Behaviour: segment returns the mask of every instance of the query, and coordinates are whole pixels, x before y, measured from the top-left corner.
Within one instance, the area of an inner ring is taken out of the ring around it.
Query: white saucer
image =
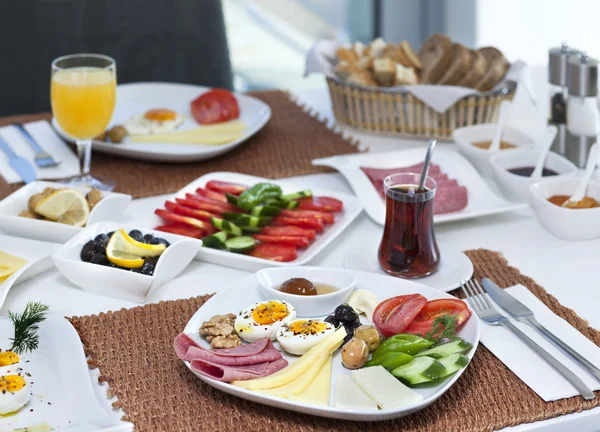
[[[438,269],[434,274],[420,279],[412,279],[413,281],[444,292],[447,292],[459,287],[461,282],[468,280],[472,275],[474,270],[471,260],[461,251],[453,248],[449,245],[442,242],[438,242],[441,259]],[[382,270],[377,259],[377,253],[379,242],[375,243],[370,242],[361,245],[348,253],[344,259],[344,266],[346,269],[357,270],[392,276]]]

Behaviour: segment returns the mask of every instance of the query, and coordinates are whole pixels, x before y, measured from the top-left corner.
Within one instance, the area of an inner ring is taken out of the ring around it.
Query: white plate
[[[425,149],[412,149],[380,153],[367,153],[345,156],[336,156],[312,161],[313,165],[320,166],[327,166],[338,170],[347,180],[365,207],[366,211],[374,222],[385,225],[385,202],[376,190],[367,176],[359,167],[392,168],[413,165],[424,161]],[[468,206],[459,212],[438,215],[434,216],[434,223],[442,223],[517,210],[527,207],[527,204],[518,204],[512,203],[496,195],[487,185],[484,180],[469,162],[456,151],[443,148],[436,148],[431,162],[438,164],[449,177],[456,179],[461,186],[465,186],[468,191]]]
[[[31,382],[31,397],[27,405],[13,415],[6,417],[0,417],[0,430],[8,430],[33,426],[42,423],[47,423],[54,428],[64,428],[78,424],[103,419],[118,418],[116,413],[108,413],[99,401],[93,388],[88,366],[81,342],[76,331],[65,318],[49,316],[39,327],[39,346],[34,352],[23,354],[21,367],[32,376],[25,379]],[[9,339],[14,335],[14,327],[9,318],[1,318],[0,323],[0,349],[10,349]]]
[[[394,410],[361,411],[311,405],[277,397],[265,395],[237,387],[196,374],[204,382],[218,389],[241,398],[267,405],[318,416],[355,421],[376,421],[397,418],[416,412],[434,402],[458,379],[465,369],[462,369],[436,387],[414,389],[425,397],[420,403]],[[241,279],[228,288],[219,292],[194,314],[183,331],[204,347],[209,346],[197,333],[203,322],[216,314],[236,313],[255,302],[266,299],[262,296],[254,274]],[[414,282],[357,271],[348,271],[357,279],[357,289],[368,289],[375,293],[381,301],[398,295],[419,293],[429,299],[446,298],[454,298],[449,295]],[[479,323],[474,314],[461,329],[459,335],[474,345],[467,355],[470,359],[474,354],[479,342]],[[341,374],[350,375],[350,371],[344,368],[341,363],[341,355],[339,350],[334,354],[330,398],[331,405],[335,391],[335,377]],[[284,357],[290,361],[299,358],[284,353]],[[361,322],[369,322],[362,315]],[[185,362],[188,368],[190,362]]]
[[[437,271],[431,275],[423,278],[415,279],[412,281],[422,284],[440,291],[447,292],[459,287],[461,282],[469,280],[473,273],[474,269],[471,261],[462,251],[458,250],[443,242],[438,242],[441,260]],[[360,245],[347,253],[344,259],[344,268],[352,270],[357,270],[385,275],[393,277],[381,269],[377,258],[379,242],[375,243],[370,242]]]
[[[208,248],[202,248],[195,258],[207,262],[248,271],[256,271],[266,267],[281,266],[298,266],[307,264],[339,235],[343,232],[360,213],[364,207],[356,197],[343,193],[312,188],[314,196],[329,196],[342,201],[344,206],[343,212],[335,214],[335,224],[327,225],[324,231],[320,233],[310,246],[304,250],[299,250],[297,259],[291,262],[276,262],[241,254],[234,253]],[[189,184],[172,196],[175,197],[185,197],[185,193],[195,193],[196,189],[204,186],[210,179],[243,184],[250,186],[259,182],[268,182],[278,184],[277,180],[273,180],[230,172],[215,172],[203,176]],[[301,179],[296,182],[287,182],[283,193],[291,193],[306,189]],[[165,223],[157,216],[152,215],[152,217],[142,219],[145,227],[154,228]]]
[[[240,109],[240,120],[246,124],[247,128],[242,137],[230,143],[221,145],[196,145],[157,143],[132,143],[126,138],[122,144],[114,144],[101,141],[93,141],[93,149],[97,151],[135,159],[163,162],[193,162],[213,158],[232,150],[253,135],[265,125],[271,116],[271,109],[267,104],[255,98],[243,94],[235,93]],[[176,111],[185,117],[185,122],[179,129],[188,129],[200,127],[190,114],[190,102],[211,88],[201,86],[172,83],[147,82],[117,85],[117,101],[114,113],[109,128],[115,125],[121,125],[134,116],[155,108],[168,108]],[[70,142],[74,142],[73,138],[64,132],[53,117],[51,123],[61,137]]]
[[[53,266],[51,256],[54,252],[60,248],[59,244],[38,241],[9,236],[0,234],[0,250],[27,260],[28,263],[0,284],[0,309],[2,306],[8,293],[12,287],[28,280],[47,270]]]
[[[85,195],[91,189],[86,187],[74,187],[69,185],[45,181],[35,181],[22,187],[7,197],[0,201],[0,230],[10,235],[37,240],[58,243],[64,243],[84,229],[68,225],[37,219],[26,218],[18,216],[20,212],[27,209],[28,201],[31,196],[41,192],[48,187],[59,189],[66,188],[76,189]],[[111,221],[120,219],[124,210],[131,201],[131,196],[119,193],[102,191],[103,197],[90,212],[88,225],[103,221]]]

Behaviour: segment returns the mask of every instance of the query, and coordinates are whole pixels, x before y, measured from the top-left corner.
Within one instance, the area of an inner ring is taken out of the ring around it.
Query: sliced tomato
[[[215,204],[217,203],[212,203],[191,199],[186,199],[176,198],[175,201],[179,204],[183,206],[212,213],[219,215],[224,212],[223,208]]]
[[[433,323],[435,319],[445,315],[452,315],[456,317],[457,327],[459,327],[469,319],[471,312],[467,306],[462,300],[456,299],[438,299],[427,302],[405,331],[407,333],[417,334],[423,336],[429,333],[433,330]]]
[[[197,200],[203,202],[216,205],[222,208],[222,212],[244,212],[240,208],[232,204],[228,203],[218,202],[200,195],[196,194],[191,194],[189,193],[185,195],[189,199]]]
[[[283,209],[280,214],[282,216],[300,219],[305,218],[311,218],[322,219],[325,224],[330,224],[334,223],[335,217],[333,213],[313,211],[311,210],[291,210]]]
[[[260,243],[251,251],[249,255],[259,258],[280,262],[287,262],[295,260],[297,255],[297,251],[295,246],[283,245],[267,243]]]
[[[165,204],[165,208],[170,211],[177,214],[184,216],[192,217],[200,220],[210,222],[212,217],[220,218],[220,214],[216,214],[203,210],[199,210],[194,208],[188,207],[175,203],[166,200]]]
[[[209,189],[198,188],[196,191],[197,194],[203,197],[211,200],[217,202],[224,203],[228,203],[227,199],[224,193],[208,190]]]
[[[292,218],[281,216],[278,217],[273,219],[271,223],[276,226],[281,226],[290,225],[313,229],[317,232],[323,232],[324,226],[322,219],[310,218]]]
[[[213,89],[199,96],[191,102],[190,107],[192,115],[197,122],[201,124],[209,124],[225,122],[239,117],[239,105],[234,95],[230,91],[223,89]]]
[[[156,230],[173,234],[190,237],[194,238],[199,239],[203,236],[203,230],[198,228],[193,227],[185,224],[177,223],[172,223],[153,228]]]
[[[373,314],[373,321],[376,327],[386,338],[398,334],[403,333],[427,303],[427,299],[421,295],[417,294],[405,295],[390,298],[380,303],[376,308]]]
[[[329,197],[316,197],[318,196],[313,197],[300,199],[298,209],[303,210],[309,210],[321,212],[334,212],[334,213],[342,211],[343,207],[343,202],[337,199]]]
[[[263,243],[281,244],[286,245],[290,245],[295,246],[299,248],[304,248],[308,247],[309,243],[309,239],[305,237],[287,236],[281,236],[263,235],[257,234],[252,237]]]
[[[312,229],[304,228],[297,226],[287,226],[266,226],[261,230],[261,234],[265,235],[274,236],[281,236],[304,237],[310,240],[314,239],[316,236],[316,231]]]
[[[225,194],[226,193],[233,195],[238,196],[248,188],[247,186],[239,184],[233,183],[214,180],[208,181],[205,186],[205,189]]]
[[[211,224],[194,218],[188,217],[173,213],[169,211],[161,209],[155,210],[155,214],[165,221],[165,222],[183,224],[201,229],[204,231],[210,230]]]

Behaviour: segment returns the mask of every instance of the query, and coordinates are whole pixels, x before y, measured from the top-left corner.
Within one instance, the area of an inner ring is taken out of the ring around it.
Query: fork
[[[13,124],[22,134],[35,152],[34,162],[38,167],[43,168],[54,167],[60,164],[60,162],[55,161],[51,155],[42,148],[28,131],[20,124]]]
[[[484,290],[476,279],[472,279],[461,284],[461,288],[471,307],[483,322],[489,325],[500,325],[506,328],[518,337],[531,349],[544,360],[570,383],[585,399],[590,400],[595,398],[594,392],[575,374],[561,363],[554,357],[520,330],[505,316],[500,313],[492,304]]]

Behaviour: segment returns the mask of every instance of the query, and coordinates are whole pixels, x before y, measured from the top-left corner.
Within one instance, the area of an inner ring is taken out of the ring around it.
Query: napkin
[[[454,86],[424,85],[410,85],[387,88],[377,87],[377,89],[392,93],[399,90],[409,92],[415,97],[439,113],[443,113],[463,97],[481,94],[481,93],[469,88]],[[328,76],[338,79],[333,71],[336,61],[335,50],[339,45],[336,41],[328,40],[320,40],[309,50],[305,62],[305,71],[304,76],[314,73],[323,73]],[[532,89],[531,76],[525,63],[520,60],[512,64],[506,76],[496,86],[494,90],[505,86],[507,81],[514,81],[523,86],[535,104],[537,103]]]
[[[47,121],[44,120],[28,123],[24,125],[27,131],[31,134],[41,147],[57,161],[62,161],[57,167],[40,168],[35,165],[34,159],[35,153],[33,149],[21,132],[16,128],[12,126],[8,126],[0,128],[0,134],[6,141],[16,154],[30,161],[36,172],[36,179],[59,179],[74,176],[80,174],[79,162],[77,156],[57,134]],[[0,174],[8,184],[22,182],[21,178],[9,165],[7,156],[0,150]]]
[[[578,391],[511,332],[503,327],[487,325],[481,321],[481,342],[503,363],[544,400],[548,402],[579,395]],[[564,320],[556,315],[525,287],[518,285],[505,290],[533,311],[537,320],[559,338],[568,344],[595,365],[600,367],[600,348]],[[513,320],[515,325],[577,375],[593,390],[600,390],[600,383],[595,380],[568,357],[531,327]],[[497,309],[503,312],[505,316],[509,315],[496,305]]]

